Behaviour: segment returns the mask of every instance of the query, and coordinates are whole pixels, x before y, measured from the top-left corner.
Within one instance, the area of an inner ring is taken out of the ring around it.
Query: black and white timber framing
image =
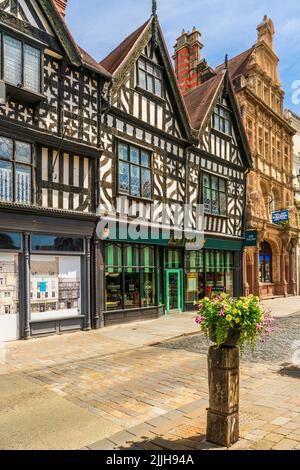
[[[41,48],[41,93],[36,96],[15,93],[12,86],[7,87],[6,102],[0,105],[0,136],[28,142],[32,145],[33,155],[32,199],[30,204],[0,201],[0,232],[22,233],[22,247],[19,252],[20,292],[20,338],[78,329],[87,329],[121,321],[156,317],[164,313],[164,303],[155,307],[133,312],[105,312],[105,244],[95,236],[96,225],[102,215],[114,206],[118,195],[117,144],[121,141],[148,150],[152,156],[153,188],[151,202],[130,197],[131,214],[139,212],[139,202],[143,204],[144,218],[150,220],[151,204],[155,206],[155,223],[162,224],[163,203],[168,205],[171,224],[174,223],[172,208],[173,204],[198,204],[203,202],[202,179],[204,173],[220,176],[227,181],[228,212],[226,216],[205,215],[205,231],[207,237],[242,243],[245,229],[246,173],[250,164],[244,156],[245,146],[240,117],[232,95],[222,89],[218,98],[232,112],[234,132],[232,138],[224,137],[213,130],[208,122],[199,132],[191,127],[189,117],[179,90],[160,27],[155,16],[151,17],[138,39],[111,79],[110,74],[86,62],[51,2],[23,0],[19,2],[2,2],[3,8],[0,14],[0,33],[14,36]],[[31,317],[30,288],[31,234],[54,235],[64,238],[84,238],[84,248],[81,254],[81,314],[73,317],[33,321]],[[141,57],[158,67],[162,74],[162,96],[158,97],[142,89],[138,82],[138,61]],[[242,271],[236,287],[237,294],[241,293]],[[236,258],[241,265],[242,249]],[[218,101],[211,104],[211,115]],[[191,222],[195,226],[195,210]],[[17,11],[10,8],[17,3]],[[111,97],[107,89],[112,86]]]

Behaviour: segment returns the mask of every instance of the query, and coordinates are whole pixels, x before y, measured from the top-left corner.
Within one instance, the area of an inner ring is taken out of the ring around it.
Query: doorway
[[[184,308],[183,289],[183,270],[180,269],[176,270],[166,270],[166,291],[165,289],[166,301],[165,303],[166,307],[166,314],[172,311],[176,311],[183,312]]]

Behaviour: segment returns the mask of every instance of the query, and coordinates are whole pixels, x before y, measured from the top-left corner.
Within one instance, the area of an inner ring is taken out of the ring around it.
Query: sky
[[[285,107],[300,115],[300,0],[171,0],[157,0],[158,6],[158,15],[170,53],[173,54],[173,47],[182,30],[191,30],[194,26],[201,31],[203,47],[202,55],[212,67],[224,62],[225,53],[232,57],[252,46],[256,40],[257,36],[256,28],[266,14],[273,19],[276,31],[275,38],[275,48],[280,60],[279,68],[281,81],[286,94]],[[98,61],[102,60],[109,52],[150,17],[152,6],[152,0],[68,0],[68,4],[66,20],[71,31],[79,45],[85,49]]]

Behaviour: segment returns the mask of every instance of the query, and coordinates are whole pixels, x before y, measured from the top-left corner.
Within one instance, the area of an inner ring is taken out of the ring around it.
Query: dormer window
[[[162,73],[160,69],[152,63],[151,63],[144,59],[140,59],[138,62],[138,83],[139,87],[161,98],[162,98]]]
[[[5,34],[3,37],[3,59],[4,63],[3,72],[3,77],[5,82],[10,85],[25,89],[38,94],[41,92],[41,50],[13,37]]]

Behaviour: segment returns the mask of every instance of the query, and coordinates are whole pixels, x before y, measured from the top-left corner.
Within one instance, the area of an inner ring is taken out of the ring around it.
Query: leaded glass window
[[[152,199],[152,187],[151,164],[151,153],[132,145],[119,142],[118,147],[118,169],[119,193],[126,194],[135,197],[147,199]]]
[[[0,136],[0,201],[7,202],[16,202],[22,204],[31,204],[32,196],[32,149],[31,144],[19,141],[14,141],[8,138]]]
[[[40,67],[41,55],[39,50],[35,48],[25,44],[24,49],[24,84],[25,88],[30,89],[36,92],[40,92]]]
[[[4,38],[4,79],[9,82],[15,85],[22,84],[22,45],[21,41],[15,39],[9,36],[5,35]]]
[[[231,114],[229,110],[220,105],[217,105],[214,112],[212,119],[212,127],[216,130],[225,134],[230,135],[232,134]]]
[[[205,174],[203,177],[203,199],[204,209],[206,213],[214,215],[218,215],[227,216],[227,205],[226,182],[224,179],[212,175]]]
[[[40,49],[34,47],[12,37],[8,35],[3,35],[4,67],[4,80],[13,85],[18,86],[22,86],[27,89],[40,94],[41,88],[41,53]]]
[[[160,68],[144,59],[141,58],[138,62],[138,85],[142,88],[154,94],[159,97],[162,97],[162,73]]]

